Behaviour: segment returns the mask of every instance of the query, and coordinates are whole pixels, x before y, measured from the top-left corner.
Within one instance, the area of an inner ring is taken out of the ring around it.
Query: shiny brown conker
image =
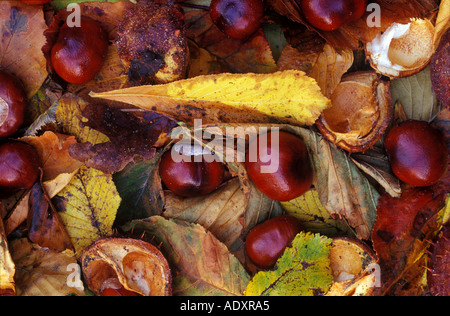
[[[197,162],[194,155],[190,156],[186,154],[180,156],[180,161],[174,159],[172,155],[172,151],[167,151],[161,159],[159,168],[161,180],[170,191],[180,196],[187,197],[195,197],[205,195],[211,193],[220,186],[224,179],[225,169],[224,164],[216,160],[210,161],[203,156]]]
[[[355,21],[362,17],[366,10],[367,4],[367,0],[302,0],[301,5],[302,11],[305,17],[310,24],[319,29],[325,31],[334,31],[344,25]]]
[[[232,38],[239,39],[244,39],[255,33],[260,28],[264,13],[264,5],[262,0],[212,0],[210,6],[210,15],[212,20],[222,32]]]
[[[282,215],[268,220],[258,225],[251,230],[248,235],[245,242],[246,251],[248,256],[255,265],[262,269],[271,269],[295,237],[302,229],[302,225],[298,219],[289,215]]]
[[[385,148],[390,161],[393,172],[399,179],[412,186],[423,187],[433,185],[441,179],[445,173],[448,167],[448,152],[443,134],[437,129],[427,122],[414,120],[409,120],[393,127],[388,133],[385,139]]]
[[[22,82],[17,78],[11,74],[3,70],[0,70],[0,137],[9,137],[16,133],[23,124],[27,105],[26,96]]]
[[[4,198],[12,195],[23,189],[27,189],[31,188],[38,178],[40,171],[40,159],[35,149],[30,145],[17,141],[8,141],[0,145],[0,198]]]
[[[252,141],[247,152],[245,165],[248,175],[258,189],[271,199],[284,202],[292,200],[306,193],[311,187],[313,180],[313,172],[307,148],[303,140],[299,137],[284,131],[275,134],[271,133],[261,135]],[[256,159],[251,157],[256,155]],[[263,170],[268,167],[267,171]]]
[[[83,84],[95,78],[102,67],[108,50],[108,37],[106,33],[98,22],[82,16],[80,26],[69,27],[67,22],[62,25],[59,31],[57,40],[51,50],[51,63],[54,70],[61,78],[69,83],[76,84]]]

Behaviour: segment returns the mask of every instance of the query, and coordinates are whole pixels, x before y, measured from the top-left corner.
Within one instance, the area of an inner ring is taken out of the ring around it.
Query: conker
[[[123,296],[121,297],[130,296],[138,296],[140,295],[132,291],[126,290],[123,286],[117,289],[113,288],[107,288],[102,291],[102,296],[110,296],[108,297],[115,296]]]
[[[23,124],[27,105],[26,96],[22,82],[14,76],[1,69],[0,71],[0,137],[8,137],[16,133]]]
[[[38,5],[42,4],[49,3],[54,0],[20,0],[24,3],[34,5]]]
[[[366,10],[367,4],[367,0],[302,0],[301,5],[302,11],[305,17],[310,24],[319,29],[325,31],[332,31],[336,30],[342,26],[360,19]]]
[[[4,198],[10,196],[23,189],[28,189],[32,187],[39,175],[40,160],[37,151],[30,145],[16,141],[10,141],[0,145],[0,198]]]
[[[295,237],[302,229],[302,225],[298,219],[289,215],[282,215],[268,220],[258,225],[251,230],[247,236],[245,244],[247,255],[255,265],[262,269],[271,269]]]
[[[108,37],[106,33],[98,22],[82,16],[80,26],[69,27],[65,22],[60,29],[57,39],[51,50],[51,63],[54,70],[61,78],[69,83],[76,84],[82,84],[94,79],[104,63],[108,48]]]
[[[264,13],[264,5],[262,0],[212,0],[210,6],[210,15],[213,22],[217,25],[219,29],[231,38],[240,39],[244,39],[255,33],[260,28]]]
[[[429,186],[434,184],[440,180],[446,172],[448,165],[448,152],[443,134],[437,129],[427,122],[413,120],[409,120],[395,126],[390,130],[385,139],[385,148],[391,164],[394,174],[402,181],[412,186],[421,187]]]
[[[200,162],[195,162],[195,156],[191,156],[184,154],[180,156],[182,160],[178,162],[173,159],[171,151],[167,151],[161,159],[159,169],[161,178],[166,187],[171,191],[178,195],[185,197],[195,197],[205,195],[211,193],[220,186],[224,179],[225,167],[221,162],[215,160],[211,162],[208,162],[203,155]]]
[[[260,191],[271,199],[284,202],[292,200],[304,194],[310,189],[313,179],[313,172],[307,148],[304,142],[300,137],[286,132],[280,131],[274,138],[271,133],[261,135],[251,142],[246,157],[245,167],[250,178]],[[273,172],[265,173],[262,167],[270,167],[274,169]],[[277,156],[275,151],[279,151]],[[251,157],[256,155],[256,159]],[[264,137],[267,141],[261,139]],[[276,139],[275,143],[272,139]]]

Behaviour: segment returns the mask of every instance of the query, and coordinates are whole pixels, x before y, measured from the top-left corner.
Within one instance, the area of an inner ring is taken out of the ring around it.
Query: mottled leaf
[[[247,273],[241,264],[229,251],[226,246],[222,243],[212,234],[199,225],[176,220],[168,220],[158,216],[154,216],[144,220],[134,221],[126,228],[135,232],[144,231],[161,241],[162,249],[173,270],[173,294],[183,296],[241,296],[250,279]]]
[[[112,177],[92,168],[82,167],[69,184],[55,197],[58,210],[61,218],[71,239],[77,255],[86,247],[99,238],[110,236],[113,232],[112,228],[121,199],[112,180]]]
[[[331,239],[321,236],[318,234],[314,235],[310,233],[299,233],[292,243],[292,247],[287,248],[282,256],[277,262],[275,270],[271,271],[264,271],[257,273],[247,287],[245,294],[248,296],[309,296],[320,295],[326,293],[333,282],[333,279],[330,266],[329,252],[331,245]]]

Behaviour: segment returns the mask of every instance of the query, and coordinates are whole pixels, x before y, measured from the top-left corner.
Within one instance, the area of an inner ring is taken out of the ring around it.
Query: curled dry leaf
[[[72,244],[69,236],[63,224],[44,187],[38,182],[30,190],[28,220],[29,237],[31,241],[43,247],[46,247],[55,252],[61,252],[67,249],[73,250]]]
[[[33,146],[37,151],[39,155],[44,174],[43,177],[43,182],[55,179],[59,175],[64,173],[68,174],[72,173],[81,167],[82,163],[72,158],[69,154],[69,148],[76,143],[75,137],[47,131],[40,136],[29,136],[21,138],[21,140]]]
[[[145,296],[170,296],[172,292],[172,280],[171,271],[168,262],[159,250],[155,246],[137,239],[108,238],[98,240],[83,251],[81,258],[82,271],[88,286],[96,295],[101,295],[104,290],[116,286],[117,281],[126,289]]]
[[[307,47],[301,46],[297,48],[287,45],[283,50],[277,64],[278,66],[278,70],[287,70],[289,69],[305,71],[307,75],[315,79],[320,87],[322,92],[326,97],[331,98],[333,92],[341,81],[343,75],[349,70],[352,65],[354,60],[353,53],[351,50],[342,50],[338,51],[326,43],[323,47],[323,51],[313,51],[314,47]]]
[[[43,12],[40,6],[33,6],[27,5],[18,1],[0,1],[0,20],[2,23],[0,26],[0,34],[2,34],[2,39],[0,42],[0,67],[4,68],[15,74],[23,83],[28,97],[31,98],[39,89],[48,75],[46,67],[46,61],[43,54],[40,49],[45,43],[45,38],[43,33],[46,28]]]
[[[203,119],[202,124],[213,123],[230,123],[234,122],[251,123],[280,122],[291,123],[295,125],[313,125],[323,110],[329,106],[329,100],[323,96],[314,79],[307,77],[303,72],[295,71],[285,71],[272,74],[224,74],[204,76],[178,81],[164,85],[148,86],[142,86],[102,93],[91,93],[91,97],[123,102],[148,110],[155,111],[172,116],[179,120],[191,123],[196,119]]]

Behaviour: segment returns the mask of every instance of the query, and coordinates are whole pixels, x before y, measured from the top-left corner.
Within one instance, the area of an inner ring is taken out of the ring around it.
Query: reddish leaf
[[[420,289],[414,289],[415,284],[409,284],[410,278],[420,272],[413,272],[424,268],[416,263],[423,256],[429,244],[426,240],[430,240],[440,227],[439,213],[444,207],[447,194],[440,193],[430,188],[413,188],[405,190],[400,198],[394,198],[386,193],[379,200],[377,211],[377,220],[374,226],[372,237],[374,248],[380,258],[383,286],[379,291],[384,294],[395,294],[400,295],[414,291],[420,293]],[[405,288],[408,283],[409,289]]]

